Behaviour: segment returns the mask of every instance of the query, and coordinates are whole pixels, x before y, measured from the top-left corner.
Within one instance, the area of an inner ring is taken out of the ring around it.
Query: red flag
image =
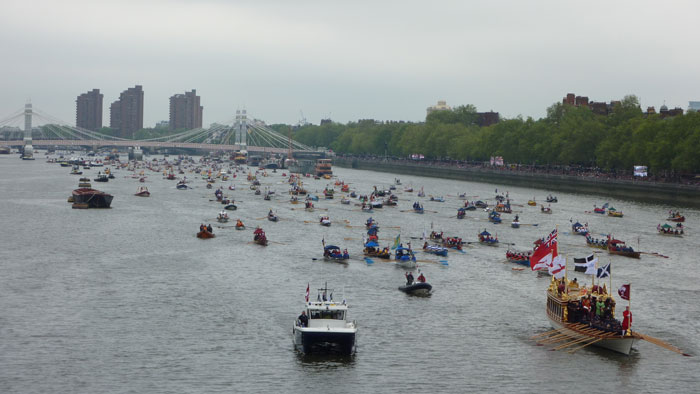
[[[309,285],[307,282],[307,287],[305,297],[306,302],[310,301],[309,300]]]
[[[630,284],[622,284],[618,290],[618,293],[622,299],[627,300],[631,299],[630,298],[630,290],[631,292]]]
[[[551,267],[553,259],[558,256],[557,245],[557,230],[555,229],[537,246],[530,259],[530,266],[533,271]]]

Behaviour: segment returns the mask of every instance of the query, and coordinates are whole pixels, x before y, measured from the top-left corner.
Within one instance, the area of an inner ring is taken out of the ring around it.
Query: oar
[[[669,258],[669,256],[663,255],[656,252],[639,252],[642,254],[655,256],[656,257]]]
[[[683,355],[684,356],[691,357],[691,355],[683,352],[682,350],[661,340],[661,339],[656,338],[643,334],[634,332],[634,334],[640,338],[656,345],[675,352]]]
[[[606,338],[598,338],[583,345],[575,348],[568,351],[568,353],[572,354],[577,351],[583,348],[598,342]]]
[[[554,330],[547,331],[543,333],[538,334],[531,337],[529,338],[531,339],[535,339],[541,337],[546,336],[559,332],[559,329],[552,329]]]
[[[447,260],[434,261],[432,260],[423,260],[417,259],[416,262],[421,263],[431,263],[435,264],[448,265],[448,264]]]

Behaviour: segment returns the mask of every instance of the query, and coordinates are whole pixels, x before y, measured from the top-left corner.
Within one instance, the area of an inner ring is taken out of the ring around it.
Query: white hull
[[[593,343],[593,345],[604,348],[624,354],[629,356],[635,338],[631,337],[617,337],[619,338],[606,339]],[[580,339],[589,338],[592,340],[596,338],[595,337],[583,334],[568,328],[563,324],[554,320],[549,318],[551,324],[553,328],[558,329],[562,332],[574,338]]]

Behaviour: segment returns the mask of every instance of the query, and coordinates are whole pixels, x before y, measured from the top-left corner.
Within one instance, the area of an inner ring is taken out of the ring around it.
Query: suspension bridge
[[[316,150],[276,131],[269,128],[263,121],[248,117],[246,110],[237,110],[234,119],[223,123],[214,123],[208,128],[198,128],[152,138],[140,139],[128,139],[105,134],[71,125],[40,110],[27,103],[24,108],[20,109],[0,120],[0,146],[16,146],[23,147],[25,157],[30,158],[33,153],[33,146],[62,147],[89,147],[93,149],[103,147],[142,147],[160,149],[173,148],[217,151],[232,151],[245,150],[251,153],[291,154],[316,152]],[[36,118],[41,126],[32,128]],[[25,128],[21,129],[16,125],[21,125],[23,119]]]

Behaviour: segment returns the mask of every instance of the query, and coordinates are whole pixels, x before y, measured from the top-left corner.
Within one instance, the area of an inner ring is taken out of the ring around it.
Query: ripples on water
[[[497,248],[467,246],[464,254],[450,251],[449,266],[426,263],[420,267],[437,290],[431,298],[412,298],[398,291],[404,271],[380,260],[369,266],[361,259],[362,224],[369,215],[335,201],[319,201],[316,207],[327,208],[334,225],[325,229],[315,223],[320,212],[308,213],[286,202],[288,188],[279,173],[261,180],[277,192],[276,201],[267,202],[250,191],[245,180],[235,179],[238,191],[225,191],[240,207],[229,216],[242,218],[249,228],[242,232],[215,224],[215,217],[222,207],[198,178],[192,190],[179,191],[158,173],[148,174],[149,199],[132,196],[140,184],[121,169],[114,180],[94,186],[115,195],[111,210],[72,210],[65,200],[78,181],[66,168],[40,162],[22,162],[11,155],[0,157],[0,220],[5,224],[1,242],[0,313],[0,392],[36,393],[303,392],[395,392],[413,389],[441,392],[503,391],[526,392],[593,388],[604,391],[696,391],[698,362],[642,341],[629,357],[594,348],[581,350],[573,355],[534,345],[528,338],[549,328],[543,307],[548,280],[528,271],[513,271],[505,259],[505,244]],[[438,211],[421,216],[406,212],[418,198],[399,189],[400,207],[376,210],[382,244],[390,242],[400,232],[404,243],[433,227],[473,242],[484,227],[522,251],[559,224],[561,251],[571,259],[591,252],[581,237],[569,235],[569,219],[587,221],[596,235],[611,232],[637,249],[670,255],[669,260],[645,255],[640,261],[600,254],[602,262],[613,262],[613,288],[631,281],[635,329],[663,339],[697,355],[700,335],[699,276],[693,254],[699,249],[700,212],[682,207],[689,235],[684,238],[660,237],[655,229],[672,207],[629,201],[612,200],[604,196],[557,193],[560,203],[552,204],[553,216],[523,204],[535,195],[539,203],[550,191],[406,176],[402,183],[448,199],[444,204],[422,200],[426,210]],[[302,356],[292,349],[291,326],[302,307],[306,283],[319,288],[325,281],[344,292],[359,326],[357,355],[347,358]],[[454,220],[460,192],[491,200],[495,188],[509,192],[522,223],[540,223],[518,229],[487,223],[485,212],[468,212],[466,220]],[[373,185],[389,187],[395,175],[335,168],[336,174],[363,195],[369,193]],[[322,239],[348,248],[353,258],[348,266],[320,261]],[[626,214],[622,220],[582,213],[607,201]],[[255,225],[261,225],[273,243],[265,249],[250,242]],[[212,222],[217,238],[199,241],[194,236],[201,222]],[[329,181],[310,179],[305,186],[318,195]],[[281,218],[278,224],[259,219],[272,207]],[[420,259],[438,259],[420,253]],[[356,228],[343,226],[343,218]],[[86,170],[93,179],[97,170]]]

